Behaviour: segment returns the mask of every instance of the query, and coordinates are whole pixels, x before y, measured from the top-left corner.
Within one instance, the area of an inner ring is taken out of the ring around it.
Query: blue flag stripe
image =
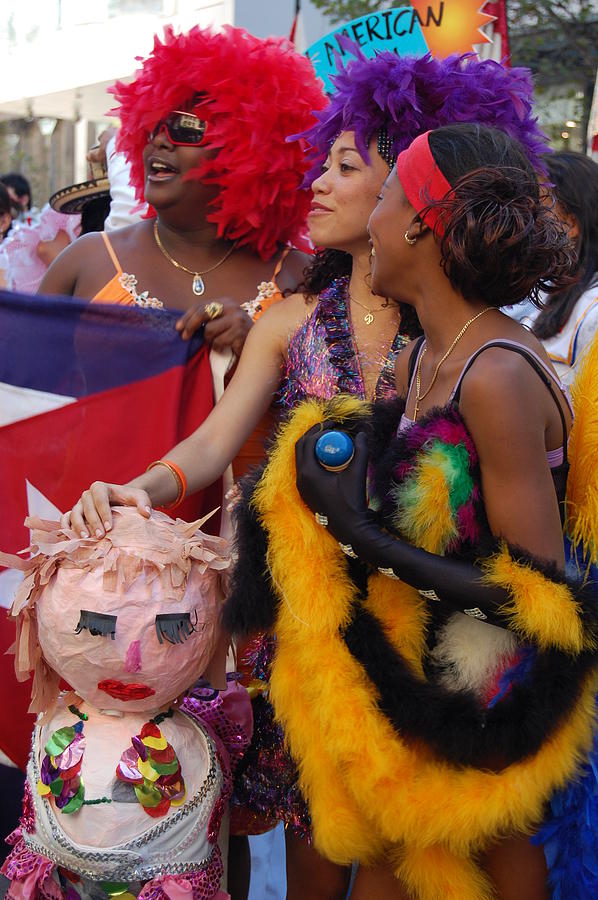
[[[157,375],[179,365],[184,365],[203,345],[203,332],[197,333],[192,341],[183,341],[175,330],[175,324],[181,313],[175,310],[159,310],[134,306],[103,305],[66,297],[32,296],[0,291],[0,331],[2,346],[0,357],[0,381],[17,386],[79,398]],[[101,353],[91,352],[99,346],[103,347]]]

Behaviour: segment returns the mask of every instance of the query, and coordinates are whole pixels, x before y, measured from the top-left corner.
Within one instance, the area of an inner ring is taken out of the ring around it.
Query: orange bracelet
[[[165,511],[174,509],[181,503],[185,496],[187,491],[187,480],[185,475],[181,468],[175,463],[169,460],[163,459],[152,462],[147,466],[146,472],[157,466],[162,465],[166,467],[171,472],[177,484],[178,491],[175,500],[158,508]]]

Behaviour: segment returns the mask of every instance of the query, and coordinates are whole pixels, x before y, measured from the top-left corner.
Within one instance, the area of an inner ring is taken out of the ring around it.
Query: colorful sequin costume
[[[280,406],[290,411],[308,397],[328,399],[343,391],[365,400],[365,389],[348,306],[348,276],[335,279],[320,295],[312,312],[289,340],[287,367],[279,392]],[[285,748],[282,732],[272,715],[272,708],[263,695],[254,700],[254,740],[240,767],[235,783],[234,806],[242,808],[247,830],[251,833],[253,815],[256,822],[269,822],[272,827],[280,819],[300,836],[309,836],[309,813],[297,784],[296,767]],[[380,373],[375,392],[376,400],[394,396],[394,361],[396,355],[409,339],[398,330],[386,357],[379,359]],[[274,645],[272,637],[264,636],[256,642],[251,652],[255,680],[253,691],[266,689]]]
[[[553,897],[587,900],[596,896],[596,763],[592,751],[596,710],[598,619],[595,584],[565,578],[491,536],[484,514],[476,449],[457,407],[434,410],[409,429],[397,430],[404,403],[375,408],[372,420],[361,403],[346,396],[323,404],[303,403],[283,429],[263,471],[246,490],[252,502],[239,510],[240,561],[235,583],[246,586],[230,599],[229,618],[242,626],[249,608],[262,627],[270,623],[278,637],[269,694],[299,769],[299,784],[309,803],[315,846],[337,863],[391,861],[397,875],[417,900],[454,896],[464,900],[490,900],[494,890],[474,860],[477,853],[505,833],[535,831],[551,800],[552,816],[536,839],[546,843]],[[341,422],[346,430],[368,429],[371,495],[381,527],[436,555],[483,561],[484,578],[506,589],[510,600],[497,611],[501,627],[455,612],[394,577],[348,558],[301,500],[296,489],[295,444],[310,427],[326,419]],[[583,546],[591,563],[598,559],[598,520],[591,463],[598,433],[597,389],[598,345],[594,346],[593,369],[587,366],[577,387],[576,422],[571,436],[567,531],[575,546]]]
[[[279,393],[280,405],[287,410],[293,409],[306,398],[329,399],[339,393],[348,393],[365,399],[365,389],[348,304],[348,275],[336,279],[320,295],[314,310],[289,341],[287,366]],[[387,356],[379,358],[380,372],[376,387],[374,399],[385,399],[395,395],[394,376],[394,361],[397,354],[409,340],[398,330]]]

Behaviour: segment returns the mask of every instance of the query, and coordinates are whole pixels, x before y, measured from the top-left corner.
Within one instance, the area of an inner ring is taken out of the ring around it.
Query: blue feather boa
[[[587,763],[577,779],[569,784],[567,788],[555,794],[550,803],[551,815],[531,842],[543,846],[549,870],[549,881],[552,891],[552,900],[596,900],[598,896],[598,732],[594,738],[594,744]]]

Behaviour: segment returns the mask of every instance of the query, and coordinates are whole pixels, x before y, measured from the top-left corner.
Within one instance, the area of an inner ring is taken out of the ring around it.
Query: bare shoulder
[[[518,435],[536,439],[543,445],[546,422],[546,389],[542,380],[526,360],[519,353],[498,347],[490,347],[478,356],[463,378],[460,401],[460,407],[477,446],[492,446],[493,442],[514,439]]]
[[[296,293],[288,296],[270,306],[256,324],[256,328],[261,326],[286,334],[293,333],[311,313],[316,305],[317,299],[301,293]]]
[[[80,274],[93,268],[102,242],[101,234],[91,233],[78,238],[59,253],[48,268],[42,279],[38,288],[38,294],[54,294],[72,296],[75,292]]]
[[[75,261],[81,259],[83,260],[96,255],[99,250],[103,245],[103,241],[101,233],[97,232],[92,232],[79,237],[67,246],[57,258],[63,260],[67,259]]]
[[[147,233],[149,237],[153,239],[153,219],[151,220],[143,220],[112,230],[106,234],[111,244],[120,245],[124,246],[133,241],[137,243],[141,232]],[[97,234],[100,238],[102,234]]]
[[[463,378],[461,393],[462,402],[482,402],[486,400],[514,400],[516,405],[520,405],[525,399],[526,389],[532,387],[539,379],[527,360],[519,353],[503,347],[487,347],[473,362]]]
[[[531,330],[520,323],[503,314],[500,326],[503,335],[496,336],[496,340],[505,339],[516,342],[536,354],[550,369],[554,371],[552,363],[544,346]],[[519,355],[511,352],[511,356],[515,356]]]
[[[144,223],[137,223],[112,231],[108,235],[101,232],[92,232],[81,236],[68,246],[59,257],[69,254],[68,258],[74,261],[80,260],[86,262],[92,258],[96,261],[103,257],[109,258],[107,243],[113,247],[117,255],[121,254],[138,241],[139,226],[144,227]]]
[[[269,307],[259,319],[251,330],[250,335],[253,339],[275,345],[282,358],[286,360],[290,338],[303,323],[313,310],[317,301],[303,294],[293,294],[281,300]]]

